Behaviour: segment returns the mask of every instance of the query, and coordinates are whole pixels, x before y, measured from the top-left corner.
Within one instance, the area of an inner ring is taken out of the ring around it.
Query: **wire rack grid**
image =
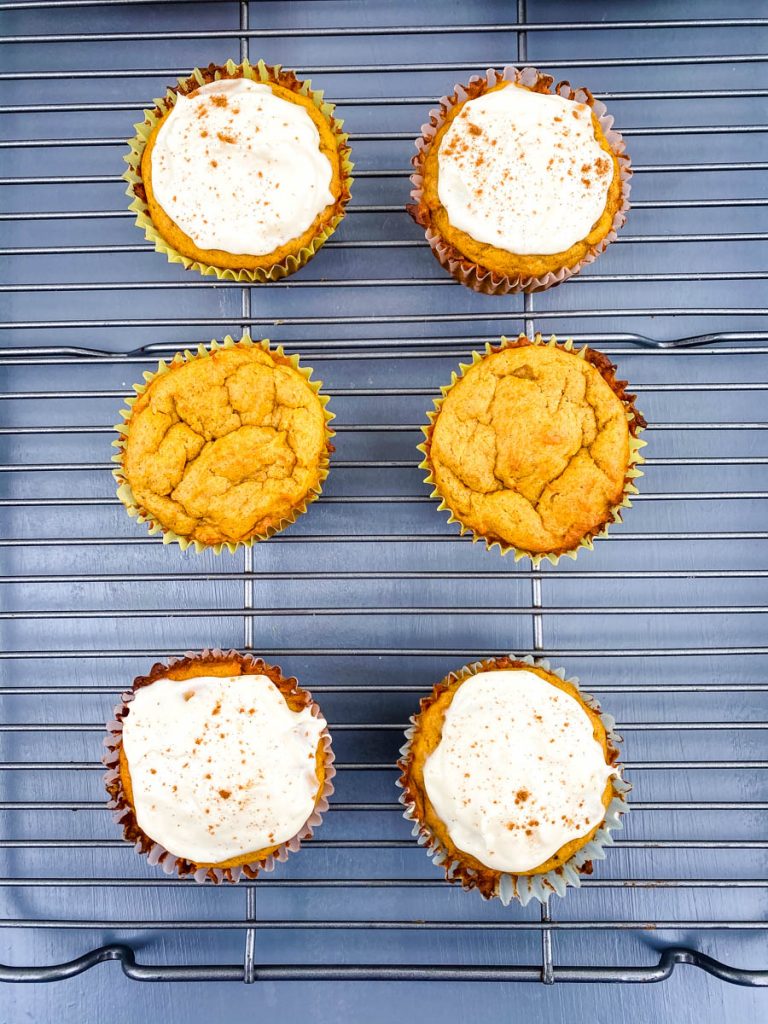
[[[766,984],[766,755],[768,502],[765,155],[768,21],[742,0],[644,4],[584,2],[577,13],[566,2],[420,3],[153,3],[146,0],[3,2],[0,326],[0,914],[2,980],[62,979],[110,958],[138,980],[413,979],[648,982],[664,979],[683,961],[740,984]],[[399,814],[393,766],[407,717],[434,681],[467,659],[509,651],[544,654],[580,677],[618,718],[635,801],[623,835],[592,877],[547,908],[502,908],[444,885]],[[319,698],[331,722],[340,766],[335,801],[318,836],[271,877],[218,889],[160,876],[117,837],[104,804],[99,763],[103,726],[121,689],[157,657],[213,644],[255,650],[300,678]],[[538,572],[464,542],[436,515],[416,468],[418,429],[439,386],[474,346],[518,330],[556,332],[595,345],[618,360],[650,422],[647,473],[626,524],[575,562]],[[197,279],[153,254],[133,227],[120,179],[124,142],[147,102],[190,67],[233,56],[280,62],[316,79],[347,121],[357,167],[354,201],[339,232],[310,266],[288,282],[251,289]],[[434,100],[478,69],[531,62],[607,99],[635,163],[634,208],[618,243],[578,278],[541,296],[489,298],[467,292],[444,275],[404,212],[412,141]],[[111,427],[127,389],[160,355],[246,327],[300,352],[326,382],[337,417],[337,453],[324,497],[291,531],[238,556],[184,555],[144,535],[117,505],[109,470]]]

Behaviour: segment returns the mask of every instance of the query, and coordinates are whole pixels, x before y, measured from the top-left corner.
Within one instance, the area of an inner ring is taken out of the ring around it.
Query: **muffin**
[[[440,509],[449,509],[449,522],[457,522],[489,548],[498,544],[503,554],[514,549],[516,560],[527,555],[537,564],[544,558],[554,563],[563,555],[574,557],[579,547],[592,547],[592,539],[604,532],[610,522],[621,520],[620,509],[631,504],[628,496],[637,492],[632,481],[641,475],[638,432],[646,425],[623,381],[616,380],[615,367],[606,357],[585,347],[577,351],[570,340],[560,345],[553,336],[547,343],[538,334],[533,341],[522,334],[515,342],[502,338],[499,346],[487,345],[485,357],[473,352],[473,364],[461,367],[429,414],[430,424],[422,429],[427,440],[418,447],[426,456],[420,467],[429,471],[425,481],[434,485],[432,496],[440,498]]]
[[[562,671],[552,672],[547,662],[507,657],[475,663],[447,676],[421,703],[399,762],[406,818],[415,821],[414,830],[438,864],[442,864],[448,881],[479,891],[484,898],[499,897],[507,904],[513,896],[525,904],[533,897],[545,901],[554,890],[562,895],[568,884],[579,885],[579,872],[591,872],[593,859],[601,859],[610,828],[620,826],[619,817],[627,808],[624,796],[629,787],[621,780],[614,721],[601,713],[595,699],[580,692],[575,680],[566,680]]]
[[[220,551],[266,538],[285,528],[318,497],[328,470],[332,431],[328,427],[327,397],[295,356],[286,356],[281,348],[271,349],[267,340],[255,344],[246,334],[238,343],[227,337],[222,345],[214,341],[209,349],[201,345],[196,353],[178,353],[169,364],[161,362],[155,375],[145,374],[146,384],[134,386],[137,396],[128,400],[118,432],[115,477],[119,484],[118,495],[132,517],[149,524],[150,533],[162,532],[165,541]]]
[[[474,79],[443,100],[416,143],[411,214],[424,229],[436,259],[460,282],[478,291],[496,294],[545,289],[568,278],[605,249],[627,217],[631,169],[623,141],[603,107],[586,89],[573,90],[566,81],[553,87],[553,78],[532,69],[505,68]]]
[[[291,71],[260,64],[229,64],[198,70],[167,93],[139,125],[127,159],[130,169],[126,175],[138,224],[171,260],[203,272],[239,280],[267,281],[287,276],[307,262],[338,226],[350,197],[351,165],[346,137],[329,104]]]
[[[237,881],[242,875],[251,878],[288,856],[318,825],[332,789],[333,757],[326,723],[308,691],[260,659],[234,652],[208,651],[154,666],[148,675],[135,679],[108,727],[105,782],[115,814],[126,838],[167,872],[215,881]]]

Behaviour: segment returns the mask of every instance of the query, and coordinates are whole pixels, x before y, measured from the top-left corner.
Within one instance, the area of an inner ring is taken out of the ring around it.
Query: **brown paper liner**
[[[481,871],[456,859],[420,817],[417,809],[420,796],[411,777],[412,753],[412,740],[419,727],[420,714],[412,716],[398,765],[402,772],[397,784],[403,791],[399,799],[404,808],[404,818],[414,823],[412,833],[436,865],[442,868],[449,883],[458,884],[466,891],[477,890],[484,899],[499,898],[506,907],[514,898],[524,906],[533,899],[545,904],[553,893],[563,896],[568,886],[579,887],[581,874],[591,874],[594,860],[605,859],[605,848],[613,843],[612,831],[624,827],[620,817],[630,810],[626,797],[631,787],[621,776],[622,767],[618,762],[621,737],[615,732],[615,720],[603,711],[595,698],[581,690],[575,677],[568,678],[563,669],[552,669],[548,661],[527,656],[520,658],[511,655],[474,662],[448,674],[420,703],[421,713],[455,682],[487,670],[536,667],[571,685],[589,708],[598,714],[606,732],[609,762],[619,773],[611,777],[613,794],[602,821],[591,838],[560,866],[546,872],[519,874],[486,868]]]
[[[624,225],[629,208],[631,165],[622,136],[613,126],[613,118],[603,103],[596,100],[586,88],[575,89],[565,80],[554,85],[554,78],[531,67],[520,69],[506,65],[501,72],[490,68],[484,76],[473,76],[467,85],[457,85],[452,95],[440,98],[440,109],[430,110],[430,123],[422,126],[422,134],[415,142],[417,152],[411,161],[415,172],[411,175],[413,204],[406,208],[416,222],[425,229],[425,236],[437,260],[456,280],[477,292],[491,295],[544,291],[568,279],[597,258],[616,237],[618,230]],[[430,211],[423,202],[423,172],[425,159],[435,137],[449,111],[455,106],[477,97],[504,80],[515,82],[538,91],[550,92],[589,106],[597,118],[605,137],[618,161],[622,192],[621,204],[615,215],[610,231],[576,264],[540,275],[501,275],[474,262],[442,236],[432,225]]]
[[[104,780],[114,821],[122,827],[124,838],[133,844],[136,853],[147,856],[150,865],[159,865],[166,874],[175,874],[182,878],[192,876],[196,882],[237,882],[242,878],[255,879],[261,871],[272,871],[278,861],[284,862],[290,853],[298,851],[303,841],[312,837],[329,805],[328,800],[334,790],[332,780],[335,775],[334,760],[330,734],[326,726],[321,735],[324,753],[325,776],[320,794],[310,816],[296,835],[278,846],[276,850],[263,859],[234,867],[221,867],[200,865],[171,853],[145,833],[138,824],[133,806],[124,790],[119,770],[119,757],[122,741],[122,725],[136,690],[166,676],[170,667],[199,665],[202,674],[208,664],[229,660],[238,662],[244,674],[266,675],[278,688],[284,696],[304,696],[304,703],[315,717],[321,717],[320,709],[307,690],[301,688],[294,677],[284,677],[279,667],[269,665],[259,658],[231,650],[207,649],[200,653],[190,653],[153,666],[148,675],[136,677],[131,688],[121,695],[121,703],[115,708],[114,719],[107,723],[107,735],[104,740],[106,751],[101,759],[107,768]]]
[[[545,559],[555,566],[561,557],[575,558],[582,548],[593,549],[595,538],[608,536],[608,527],[613,523],[622,521],[622,509],[631,507],[631,496],[638,493],[634,481],[644,475],[638,466],[645,461],[639,450],[647,444],[639,438],[639,433],[648,425],[635,404],[636,395],[625,391],[629,382],[615,379],[616,366],[603,354],[586,347],[577,350],[571,338],[560,344],[554,335],[546,340],[538,333],[532,340],[522,333],[516,340],[510,340],[502,336],[498,345],[486,343],[484,355],[473,350],[471,363],[459,365],[459,373],[453,372],[450,384],[441,388],[441,397],[433,400],[434,409],[427,412],[429,423],[421,428],[426,440],[416,447],[425,456],[418,468],[428,470],[424,481],[432,486],[431,497],[440,499],[437,511],[449,511],[448,523],[459,523],[461,536],[471,532],[473,542],[484,541],[488,550],[497,546],[503,556],[513,552],[515,562],[528,557],[535,568]],[[543,553],[521,549],[499,537],[482,534],[465,525],[449,506],[437,487],[430,458],[433,431],[444,400],[454,385],[472,367],[487,357],[509,348],[523,347],[531,345],[553,346],[585,360],[595,367],[623,404],[628,424],[630,453],[621,501],[609,509],[606,518],[586,533],[574,547]]]
[[[136,214],[136,226],[143,229],[146,239],[154,244],[156,251],[164,253],[170,263],[179,263],[206,276],[215,276],[220,280],[260,283],[282,279],[294,273],[311,259],[334,232],[345,215],[345,209],[351,197],[353,163],[347,134],[343,132],[343,122],[334,116],[335,105],[325,101],[323,91],[311,89],[311,82],[299,80],[293,71],[266,64],[261,60],[253,66],[247,60],[238,65],[230,60],[224,65],[211,64],[205,68],[196,68],[191,75],[180,79],[178,86],[168,87],[165,97],[155,99],[153,108],[144,109],[144,120],[135,125],[136,134],[128,143],[130,151],[125,158],[128,168],[122,178],[129,184],[126,193],[132,200],[129,209]],[[141,172],[141,160],[147,143],[156,124],[175,103],[179,93],[185,94],[215,80],[246,77],[258,83],[272,83],[310,98],[325,117],[335,136],[341,161],[341,190],[330,212],[309,243],[268,268],[236,269],[216,266],[190,257],[179,252],[162,236],[153,223],[146,200],[146,193]]]

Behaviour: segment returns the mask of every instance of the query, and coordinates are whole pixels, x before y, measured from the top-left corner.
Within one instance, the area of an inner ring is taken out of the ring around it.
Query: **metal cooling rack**
[[[0,3],[2,80],[0,482],[0,898],[3,980],[54,980],[116,958],[130,977],[143,980],[408,979],[649,982],[664,979],[683,961],[739,984],[766,984],[766,768],[768,502],[766,282],[766,26],[761,6],[746,2],[645,3],[589,3],[544,2],[462,4],[459,12],[439,3],[173,3],[52,1]],[[510,651],[543,653],[582,678],[619,720],[635,802],[622,839],[582,887],[544,909],[488,905],[443,883],[399,816],[393,766],[406,718],[435,680],[468,658]],[[118,838],[103,803],[100,760],[103,725],[119,692],[156,657],[210,644],[255,649],[316,692],[333,726],[339,770],[336,799],[317,838],[271,876],[230,888],[201,887],[160,876]],[[568,333],[611,354],[636,388],[650,427],[646,478],[626,524],[573,563],[538,572],[459,540],[426,496],[414,448],[431,398],[472,346],[521,329]],[[197,279],[151,252],[132,224],[120,179],[124,141],[145,104],[190,67],[239,55],[295,67],[324,87],[351,129],[357,171],[354,201],[342,228],[307,269],[284,284],[249,289]],[[635,168],[633,213],[618,242],[578,279],[538,297],[494,299],[471,294],[446,278],[404,211],[413,138],[435,99],[477,70],[512,62],[548,69],[605,97],[628,141]],[[236,557],[186,556],[147,537],[117,506],[109,469],[111,430],[123,395],[158,356],[247,326],[300,352],[326,382],[338,420],[338,451],[324,497],[291,531]]]

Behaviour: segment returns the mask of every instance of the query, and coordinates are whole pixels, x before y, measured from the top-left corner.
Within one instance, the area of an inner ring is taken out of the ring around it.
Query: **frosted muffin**
[[[144,126],[146,138],[137,137],[132,161],[137,170],[132,192],[145,203],[148,219],[169,252],[196,269],[232,271],[255,280],[275,279],[292,272],[309,259],[339,223],[349,198],[350,174],[349,147],[329,104],[290,71],[245,63],[197,71],[160,101]]]
[[[532,70],[505,69],[504,74],[489,72],[488,78],[476,78],[446,99],[417,143],[413,217],[425,228],[436,257],[462,282],[477,290],[496,292],[540,289],[562,281],[603,250],[624,221],[628,202],[630,168],[620,135],[611,129],[612,121],[586,90],[572,91],[566,82],[552,88],[553,79]]]
[[[454,520],[490,546],[499,544],[503,552],[514,549],[518,557],[557,559],[587,545],[611,522],[620,519],[620,507],[628,505],[641,459],[637,434],[646,425],[624,383],[615,379],[615,367],[600,353],[537,338],[521,337],[487,349],[485,357],[475,353],[474,360],[437,400],[421,446],[433,491]]]
[[[327,473],[331,448],[327,396],[319,393],[320,383],[310,379],[312,372],[299,366],[298,358],[245,337],[235,344],[230,337],[224,343],[177,355],[169,364],[161,363],[156,375],[147,375],[148,383],[137,388],[137,397],[129,401],[116,447],[118,494],[130,513],[150,524],[150,532],[162,532],[166,540],[221,550],[268,537],[290,524],[318,496]]]
[[[548,666],[505,658],[476,663],[446,677],[420,705],[400,763],[406,813],[446,871],[446,879],[480,891],[484,897],[528,894],[544,898],[565,879],[572,882],[578,871],[591,870],[590,857],[601,856],[598,835],[609,816],[613,825],[618,811],[624,808],[614,735],[594,699],[580,693],[576,683],[550,671]]]
[[[148,676],[138,678],[126,694],[110,730],[107,787],[126,838],[169,871],[219,881],[255,876],[261,868],[272,866],[274,858],[283,859],[320,820],[319,812],[327,807],[333,763],[326,723],[310,694],[264,661],[232,652],[205,652],[202,656],[183,658],[169,665],[156,664]]]

